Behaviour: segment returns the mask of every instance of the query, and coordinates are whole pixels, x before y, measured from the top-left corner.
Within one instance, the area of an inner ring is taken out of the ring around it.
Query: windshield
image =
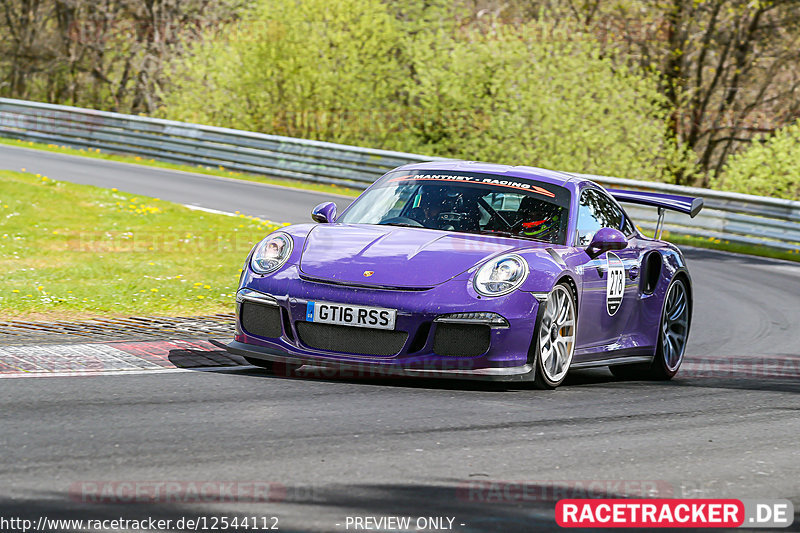
[[[562,187],[533,180],[495,175],[452,172],[432,172],[419,170],[394,172],[385,176],[353,203],[336,222],[417,227],[476,234],[494,235],[536,240],[556,244],[564,244],[566,240],[567,214],[570,192]]]

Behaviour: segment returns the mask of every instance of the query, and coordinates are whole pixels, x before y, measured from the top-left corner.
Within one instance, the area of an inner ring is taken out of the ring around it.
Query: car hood
[[[314,227],[308,235],[301,259],[300,268],[305,275],[334,282],[399,287],[430,287],[440,284],[469,269],[491,256],[519,248],[519,243],[512,239],[463,234],[427,229],[389,226],[331,224],[321,224]]]

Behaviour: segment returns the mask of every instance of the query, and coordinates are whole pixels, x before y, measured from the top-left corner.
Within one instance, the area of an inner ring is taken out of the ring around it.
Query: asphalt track
[[[352,197],[319,193],[235,179],[196,174],[179,171],[55,153],[4,145],[0,145],[0,169],[21,170],[71,182],[110,188],[115,187],[122,191],[155,197],[183,204],[231,212],[239,211],[246,214],[275,221],[296,223],[310,221],[309,215],[313,207],[324,201],[335,201],[341,210],[349,204]]]
[[[454,516],[453,531],[527,531],[553,528],[553,501],[588,490],[594,494],[745,498],[787,498],[800,509],[800,265],[702,250],[687,251],[696,293],[695,314],[684,370],[671,383],[619,382],[604,370],[578,372],[555,392],[483,384],[402,379],[362,379],[306,373],[294,378],[273,377],[251,368],[176,373],[0,380],[0,517],[99,518],[277,516],[281,530],[346,531],[346,516]],[[304,221],[313,205],[328,198],[324,195],[0,146],[0,168],[26,169],[58,179],[88,183],[225,211],[239,211],[275,220]],[[272,483],[270,502],[248,500],[242,487],[242,502],[192,503],[189,496],[144,505],[81,501],[82,482],[114,482],[239,482]],[[775,369],[784,370],[784,378],[772,377]]]

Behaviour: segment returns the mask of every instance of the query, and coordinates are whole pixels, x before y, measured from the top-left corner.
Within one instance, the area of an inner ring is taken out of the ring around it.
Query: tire
[[[251,365],[265,369],[270,373],[277,376],[289,376],[293,374],[293,372],[300,368],[303,365],[270,361],[247,357],[243,358]]]
[[[550,293],[545,303],[539,326],[536,332],[535,371],[534,386],[540,389],[554,389],[560,385],[566,377],[574,354],[576,341],[577,305],[575,294],[567,283],[562,282],[557,284]]]
[[[690,309],[691,302],[688,291],[687,282],[682,278],[675,278],[669,285],[662,308],[662,313],[659,325],[659,333],[655,356],[651,364],[614,365],[609,368],[615,377],[627,379],[670,380],[677,373],[683,360],[688,336],[691,316]]]

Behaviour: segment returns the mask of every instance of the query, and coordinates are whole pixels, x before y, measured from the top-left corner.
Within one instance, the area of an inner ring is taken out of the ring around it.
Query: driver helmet
[[[519,213],[521,215],[522,225],[521,233],[527,236],[541,238],[549,236],[550,232],[559,227],[560,219],[560,209],[555,205],[538,199],[533,197],[525,197],[520,204]]]
[[[557,227],[559,222],[559,216],[557,215],[551,218],[533,221],[523,222],[522,227],[522,233],[527,236],[538,237],[546,235],[555,227]]]

